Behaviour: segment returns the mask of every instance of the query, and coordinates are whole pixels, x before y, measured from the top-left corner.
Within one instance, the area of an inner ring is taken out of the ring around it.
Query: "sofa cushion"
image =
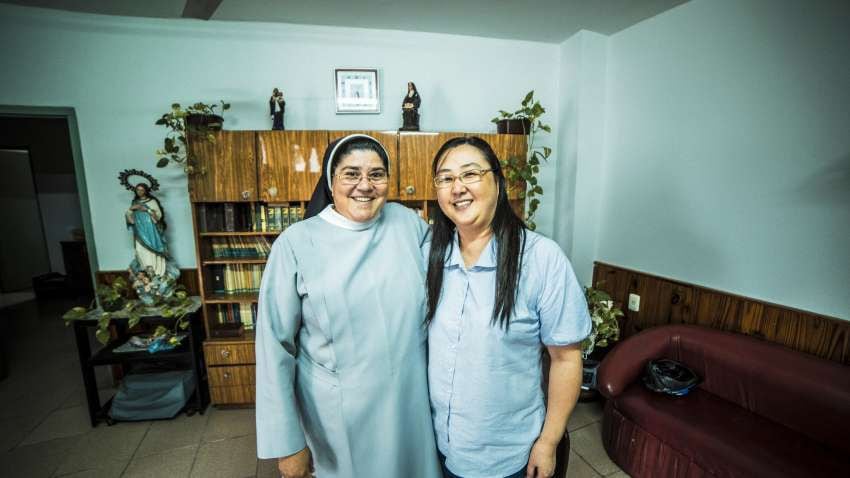
[[[850,476],[850,463],[845,454],[814,441],[805,435],[773,422],[699,388],[684,397],[672,397],[651,392],[639,384],[633,384],[614,400],[613,406],[625,417],[684,454],[691,456],[700,467],[718,476]]]

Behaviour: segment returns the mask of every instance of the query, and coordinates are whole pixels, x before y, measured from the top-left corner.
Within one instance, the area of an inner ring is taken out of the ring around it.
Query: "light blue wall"
[[[287,95],[287,127],[293,129],[396,129],[401,125],[400,105],[408,80],[414,80],[423,97],[421,126],[424,130],[494,132],[491,119],[499,109],[514,109],[527,91],[533,88],[545,106],[557,103],[558,45],[420,33],[254,23],[178,21],[97,16],[9,6],[0,4],[0,43],[4,50],[0,81],[0,104],[67,106],[75,108],[79,125],[95,240],[101,270],[125,269],[132,256],[131,240],[122,220],[131,195],[120,187],[115,177],[124,168],[142,168],[156,175],[164,187],[158,194],[167,210],[173,253],[181,267],[194,267],[195,261],[185,177],[175,168],[156,170],[153,151],[160,146],[165,130],[152,124],[174,102],[229,100],[233,106],[226,116],[226,129],[268,129],[267,99],[273,86],[280,86]],[[333,104],[333,67],[375,67],[380,68],[383,112],[379,115],[335,115]],[[538,223],[540,231],[551,235],[553,212],[550,196],[544,196]],[[544,169],[543,187],[553,191],[556,159]],[[548,119],[556,129],[558,116],[554,113]]]
[[[774,0],[695,0],[611,36],[608,47],[605,183],[599,220],[598,259],[608,262],[850,320],[850,50],[850,2]]]
[[[600,203],[605,180],[602,170],[605,150],[605,125],[607,46],[608,37],[590,31],[581,31],[568,39],[560,46],[559,125],[557,148],[559,152],[558,177],[558,186],[554,200],[554,236],[570,258],[579,281],[587,286],[592,284],[593,262],[597,256]]]

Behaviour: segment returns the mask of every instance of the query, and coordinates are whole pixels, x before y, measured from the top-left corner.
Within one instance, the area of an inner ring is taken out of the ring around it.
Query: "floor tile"
[[[122,476],[122,478],[158,478],[162,477],[175,478],[184,478],[188,477],[194,461],[199,446],[196,445],[186,447],[178,448],[161,453],[140,457],[134,457]]]
[[[601,476],[586,462],[577,453],[570,451],[570,459],[569,466],[567,471],[566,478],[600,478]]]
[[[620,470],[618,466],[609,458],[602,444],[601,425],[600,421],[591,424],[570,433],[571,443],[571,448],[575,453],[579,455],[598,473],[602,475],[608,475]]]
[[[0,453],[9,451],[20,444],[32,431],[38,424],[37,419],[26,417],[13,418],[0,420],[0,430],[3,430],[0,434]]]
[[[200,478],[237,478],[254,476],[257,469],[256,446],[256,438],[252,435],[222,440],[203,444],[198,451],[190,476]]]
[[[151,422],[151,426],[134,456],[139,457],[159,453],[170,450],[199,444],[208,421],[209,413],[202,415],[198,413],[186,418],[185,414],[180,414],[172,420],[161,420]]]
[[[255,435],[256,431],[255,418],[255,413],[254,409],[218,409],[211,406],[207,412],[209,416],[205,430],[203,434],[203,442],[211,442],[227,438],[231,438],[249,435]]]
[[[87,409],[81,406],[69,408],[59,408],[50,413],[23,441],[21,445],[27,445],[58,438],[69,437],[84,434],[91,430],[91,426]]]
[[[93,468],[83,470],[63,475],[54,475],[58,478],[121,478],[123,472],[126,468],[128,464],[126,460],[106,460],[95,463],[92,463]]]
[[[0,477],[15,477],[44,478],[51,477],[73,448],[74,444],[74,438],[63,438],[39,443],[27,446],[19,446],[9,452],[0,453]]]
[[[66,460],[60,466],[58,473],[65,474],[94,468],[93,464],[112,460],[127,463],[134,454],[150,426],[150,422],[123,422],[110,426],[102,424],[79,437],[76,444]]]
[[[603,402],[599,401],[594,401],[590,402],[578,402],[569,420],[567,430],[572,431],[598,421],[602,419]]]

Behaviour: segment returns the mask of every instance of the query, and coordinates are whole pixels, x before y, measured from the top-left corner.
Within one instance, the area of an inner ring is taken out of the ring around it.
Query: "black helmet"
[[[682,363],[669,359],[656,359],[648,362],[646,366],[646,372],[643,377],[643,381],[646,387],[653,391],[676,396],[680,396],[687,395],[691,389],[695,387],[700,381],[696,374]]]

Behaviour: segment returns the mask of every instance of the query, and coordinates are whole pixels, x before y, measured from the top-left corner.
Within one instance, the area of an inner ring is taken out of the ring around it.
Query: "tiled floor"
[[[237,478],[278,476],[274,460],[257,460],[256,455],[254,413],[253,409],[221,410],[210,407],[204,415],[179,416],[173,420],[116,424],[91,428],[88,419],[72,331],[64,326],[59,318],[64,310],[75,304],[57,302],[40,304],[30,301],[0,310],[0,336],[5,343],[10,373],[0,385],[0,477],[210,477]],[[568,426],[572,445],[568,478],[627,477],[608,457],[602,447],[600,432],[601,403],[580,403]]]

